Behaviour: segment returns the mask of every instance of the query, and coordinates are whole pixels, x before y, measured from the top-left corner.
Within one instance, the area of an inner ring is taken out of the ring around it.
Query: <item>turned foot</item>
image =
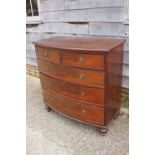
[[[99,128],[100,130],[100,134],[103,136],[105,136],[108,130],[107,126],[106,126]]]
[[[117,114],[116,112],[116,116],[115,114],[114,119],[117,119],[120,113],[119,111]]]
[[[45,109],[46,109],[48,113],[49,111],[50,113],[51,109],[49,106],[45,105]]]

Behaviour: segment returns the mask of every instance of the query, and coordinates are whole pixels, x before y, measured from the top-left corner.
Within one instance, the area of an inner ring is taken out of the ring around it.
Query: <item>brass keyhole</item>
[[[82,114],[86,113],[86,110],[82,109],[81,111],[81,115]]]
[[[80,56],[79,61],[81,64],[84,60],[84,58],[82,57],[81,58]]]
[[[85,77],[85,75],[84,74],[80,74],[80,79],[84,79]]]
[[[80,92],[80,95],[83,96],[85,95],[85,92]]]

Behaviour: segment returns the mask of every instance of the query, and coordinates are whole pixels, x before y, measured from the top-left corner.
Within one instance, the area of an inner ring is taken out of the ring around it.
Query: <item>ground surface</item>
[[[39,79],[31,76],[27,76],[27,155],[128,155],[128,147],[129,143],[128,134],[128,115],[122,113],[116,120],[112,121],[109,125],[109,131],[105,137],[101,136],[98,131],[98,128],[71,120],[57,113],[52,111],[48,113],[44,108],[44,103],[43,101],[41,88]]]

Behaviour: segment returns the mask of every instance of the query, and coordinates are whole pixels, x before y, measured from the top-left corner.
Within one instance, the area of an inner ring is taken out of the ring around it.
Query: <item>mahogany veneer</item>
[[[41,83],[43,90],[43,94],[46,107],[49,112],[51,108],[52,109],[66,116],[74,119],[80,121],[94,125],[100,127],[100,131],[104,136],[107,131],[107,125],[114,117],[118,115],[120,108],[121,95],[122,75],[123,47],[124,39],[117,39],[98,37],[92,37],[88,36],[80,37],[71,37],[59,36],[34,42],[36,50],[37,59],[40,76]]]

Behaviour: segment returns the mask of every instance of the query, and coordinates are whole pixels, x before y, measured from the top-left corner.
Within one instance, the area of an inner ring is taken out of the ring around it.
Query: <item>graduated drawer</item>
[[[88,87],[75,84],[74,84],[64,81],[51,78],[48,77],[42,74],[40,74],[40,76],[42,87],[48,89],[48,90],[56,92],[64,95],[69,97],[81,100],[88,102],[91,104],[104,105],[104,89],[100,88]]]
[[[48,48],[40,47],[36,46],[36,54],[38,59],[39,59],[53,63],[60,64],[60,55],[58,51],[59,50]]]
[[[66,67],[58,65],[52,64],[42,61],[38,60],[39,71],[45,74],[58,79],[63,80],[69,81],[72,82],[79,84],[85,85],[96,86],[103,86],[104,84],[104,72],[102,71],[87,70],[83,69],[78,69],[71,67]]]
[[[102,69],[104,68],[104,55],[98,55],[90,54],[76,53],[68,52],[64,52],[63,51],[61,60],[62,64],[70,66],[85,67],[91,68]]]
[[[47,105],[55,110],[70,116],[80,120],[86,121],[92,123],[99,124],[103,125],[104,121],[104,107],[92,106],[80,103],[70,99],[64,96],[53,93],[50,92],[44,89],[43,90],[44,99]]]

